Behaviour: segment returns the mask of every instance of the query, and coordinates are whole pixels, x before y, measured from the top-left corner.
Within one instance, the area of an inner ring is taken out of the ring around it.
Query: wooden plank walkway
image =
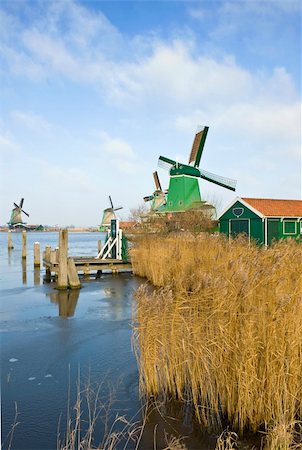
[[[82,272],[86,275],[92,271],[110,271],[117,274],[120,270],[127,271],[132,271],[132,267],[131,262],[127,261],[123,261],[115,259],[107,259],[103,260],[87,256],[70,256],[74,261],[77,272]],[[43,258],[43,266],[51,272],[58,273],[58,262],[54,261],[50,261]]]

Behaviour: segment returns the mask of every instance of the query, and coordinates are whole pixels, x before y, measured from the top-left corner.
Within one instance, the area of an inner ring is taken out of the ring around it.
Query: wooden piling
[[[50,257],[49,261],[53,264],[58,263],[58,257],[57,259],[58,255],[56,249],[52,249],[51,248]]]
[[[12,233],[9,229],[8,234],[8,250],[10,250],[14,248],[12,238]]]
[[[27,255],[26,254],[26,231],[22,231],[22,259],[25,259]]]
[[[35,242],[34,245],[34,267],[40,267],[40,244],[39,242]]]
[[[27,282],[27,269],[26,258],[22,258],[22,280],[23,284],[26,284]]]
[[[81,287],[81,283],[80,282],[75,264],[73,258],[68,258],[67,262],[68,272],[68,283],[70,288],[73,289],[77,289]]]
[[[44,254],[44,258],[46,262],[50,262],[51,256],[51,250],[52,252],[51,246],[47,245],[45,248]],[[45,275],[45,280],[46,282],[50,282],[51,280],[51,272],[49,268],[46,268]]]
[[[47,262],[49,262],[50,261],[51,247],[52,246],[48,245],[45,248],[44,257]]]
[[[99,254],[102,248],[102,241],[100,240],[98,240],[98,254]]]
[[[40,268],[36,267],[34,269],[34,284],[35,286],[40,285]]]
[[[58,270],[57,289],[67,289],[68,287],[68,274],[67,276],[68,271],[67,267],[68,253],[68,233],[67,229],[62,229],[59,233],[59,243],[58,266]]]

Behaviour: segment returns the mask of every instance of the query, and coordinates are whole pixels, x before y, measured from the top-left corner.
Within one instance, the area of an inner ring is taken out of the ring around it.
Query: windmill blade
[[[29,214],[23,210],[21,208],[21,210],[25,215],[29,217]]]
[[[177,162],[168,158],[164,157],[165,156],[160,156],[158,161],[158,165],[166,170],[170,170],[171,168],[177,164]]]
[[[21,209],[23,207],[24,199],[25,198],[21,198],[20,205],[19,205]]]
[[[116,211],[119,210],[124,208],[121,206],[119,207],[113,208],[113,211]]]
[[[235,180],[224,177],[202,170],[200,170],[200,177],[206,180],[223,187],[229,189],[233,191],[235,191],[237,181]]]
[[[189,164],[193,163],[194,167],[199,167],[199,165],[204,146],[206,139],[209,127],[205,126],[200,130],[196,133],[193,143],[189,159]]]
[[[20,209],[20,208],[19,204],[18,206],[15,202],[13,203],[16,208]]]
[[[109,198],[109,199],[111,206],[112,210],[114,208],[112,200],[110,195]]]
[[[146,202],[148,202],[153,200],[154,196],[152,195],[150,196],[146,196],[142,199]]]
[[[159,179],[157,171],[156,170],[153,174],[155,185],[157,190],[163,191],[162,190],[162,189]]]

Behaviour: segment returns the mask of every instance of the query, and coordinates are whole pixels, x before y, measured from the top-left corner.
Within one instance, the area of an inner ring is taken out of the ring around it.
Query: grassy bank
[[[287,448],[285,442],[293,442],[297,422],[302,416],[302,313],[301,246],[293,241],[281,242],[267,249],[249,244],[245,240],[229,241],[220,237],[191,237],[187,236],[163,237],[147,236],[136,241],[132,254],[133,269],[135,274],[146,277],[158,289],[142,288],[137,293],[138,304],[136,333],[142,392],[147,395],[166,395],[192,403],[197,420],[206,427],[219,427],[221,419],[225,419],[238,431],[264,429],[271,432],[270,439],[276,441],[269,448]]]

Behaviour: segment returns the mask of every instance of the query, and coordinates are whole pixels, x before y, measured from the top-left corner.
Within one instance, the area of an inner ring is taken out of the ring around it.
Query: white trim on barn
[[[244,201],[242,198],[238,197],[236,197],[234,201],[233,201],[222,211],[218,217],[219,220],[234,204],[238,201],[244,205],[247,208],[253,212],[258,216],[263,219],[266,217],[259,211],[255,208],[251,206],[248,202]]]
[[[288,235],[288,236],[297,234],[297,225],[298,221],[293,219],[287,219],[283,218],[282,222],[283,226],[283,233],[284,235]],[[295,227],[295,231],[293,232],[285,232],[285,227],[286,223],[290,222],[288,223],[294,223]]]

